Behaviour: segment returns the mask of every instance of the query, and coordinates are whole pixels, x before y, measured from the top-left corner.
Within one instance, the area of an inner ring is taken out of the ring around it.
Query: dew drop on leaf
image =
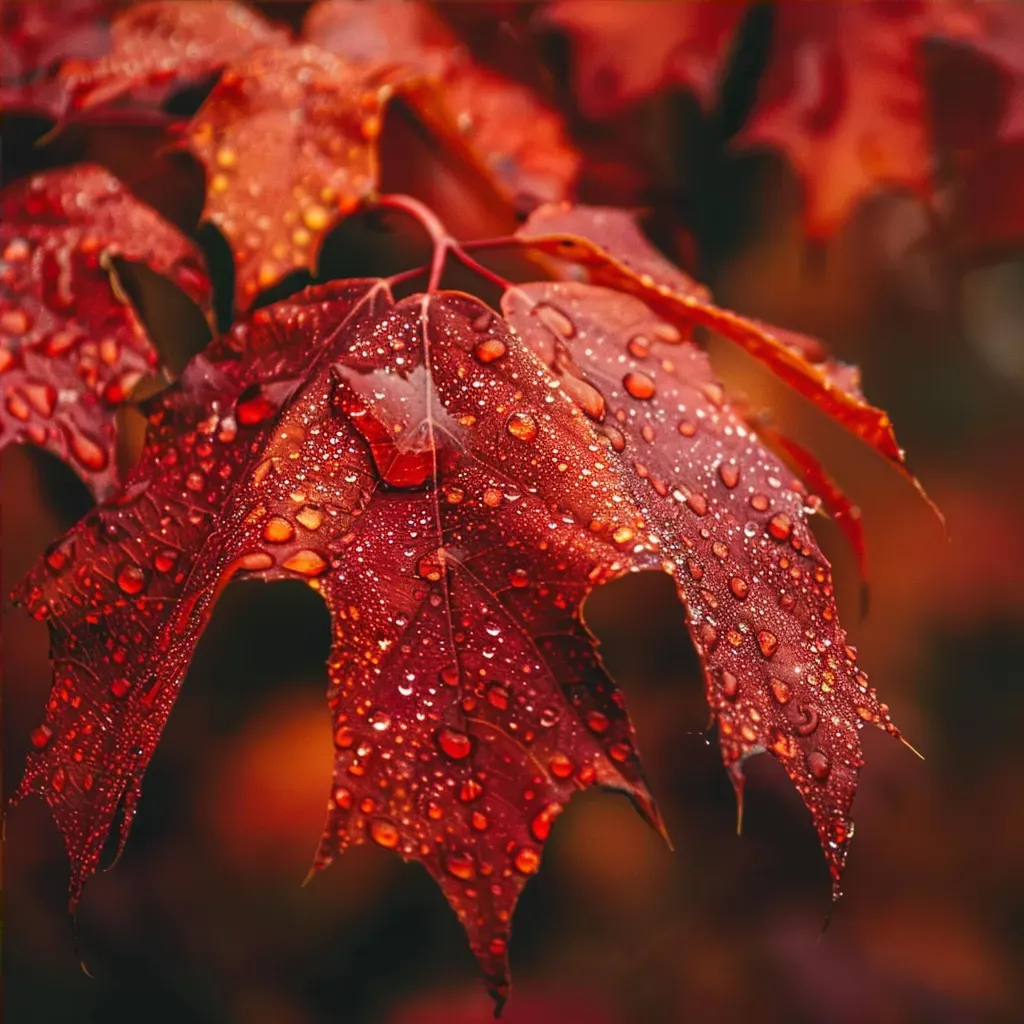
[[[538,431],[537,422],[531,414],[524,412],[513,412],[507,420],[507,430],[512,436],[525,443],[531,442],[536,438]]]

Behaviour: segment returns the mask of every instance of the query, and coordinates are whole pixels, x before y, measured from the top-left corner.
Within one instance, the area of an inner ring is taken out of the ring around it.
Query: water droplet
[[[394,849],[398,844],[400,836],[397,826],[389,820],[381,818],[374,818],[370,824],[370,835],[374,842],[387,849]]]
[[[482,832],[486,831],[489,826],[489,822],[485,814],[475,809],[470,816],[470,822],[471,826],[475,831]]]
[[[739,481],[740,471],[738,467],[732,464],[723,462],[718,466],[718,473],[723,484],[730,489],[736,487]]]
[[[514,865],[517,871],[523,874],[529,875],[534,873],[538,870],[540,862],[540,857],[537,851],[528,847],[521,847],[517,852],[514,858]]]
[[[99,442],[84,433],[76,432],[68,432],[68,438],[69,448],[74,458],[84,467],[90,470],[98,472],[107,466],[109,459],[106,449]]]
[[[469,756],[472,750],[472,739],[465,733],[450,727],[443,727],[437,734],[437,744],[446,755],[455,760],[462,760]]]
[[[739,681],[737,676],[729,670],[721,669],[719,676],[722,694],[728,701],[734,701],[738,695],[739,691]]]
[[[316,203],[313,203],[305,207],[302,214],[303,223],[312,231],[321,231],[327,227],[331,219],[330,211]]]
[[[110,692],[116,699],[121,700],[125,698],[132,688],[132,683],[127,678],[121,677],[114,680],[110,686]]]
[[[262,423],[274,416],[277,411],[278,406],[263,394],[257,393],[249,397],[240,399],[235,408],[235,414],[237,422],[240,426],[249,427]]]
[[[472,802],[480,798],[483,794],[484,788],[480,782],[472,778],[465,781],[460,788],[460,800],[466,803]]]
[[[525,412],[514,412],[507,421],[507,429],[510,434],[525,443],[532,442],[536,437],[538,430],[536,421],[533,416]]]
[[[814,707],[804,702],[795,706],[795,714],[791,713],[794,720],[794,730],[800,737],[807,737],[817,730],[820,720],[819,711]]]
[[[556,752],[550,759],[549,766],[552,775],[560,779],[566,779],[570,777],[574,770],[574,765],[571,759],[566,755],[560,752]]]
[[[44,723],[31,731],[30,740],[34,748],[41,750],[48,745],[53,735],[53,729]]]
[[[294,528],[288,520],[278,516],[272,516],[267,521],[263,530],[263,538],[270,543],[283,543],[292,539],[295,533]]]
[[[769,508],[770,502],[766,496],[762,494],[756,494],[750,498],[750,505],[757,511],[765,512]]]
[[[261,571],[271,568],[274,564],[274,560],[268,553],[260,551],[253,551],[243,554],[238,560],[238,565],[240,569],[248,571]]]
[[[599,422],[605,417],[606,405],[603,395],[595,388],[587,382],[571,374],[567,374],[561,378],[562,387],[565,392],[585,414],[589,418],[595,422]]]
[[[315,577],[324,572],[328,566],[327,561],[317,552],[311,549],[301,549],[292,555],[283,563],[283,567],[308,577]]]
[[[749,592],[749,586],[746,580],[740,577],[731,577],[729,585],[731,591],[736,598],[740,600],[745,600]]]
[[[773,676],[770,681],[770,687],[775,698],[780,704],[784,704],[788,703],[792,696],[791,687],[783,680]]]
[[[610,722],[607,716],[603,713],[597,710],[591,710],[586,713],[585,720],[588,727],[595,733],[602,734],[609,728]]]
[[[545,303],[539,303],[534,307],[533,311],[540,321],[554,333],[565,339],[571,338],[575,333],[575,327],[572,321],[563,311],[552,305]]]
[[[543,843],[549,836],[553,820],[561,813],[562,808],[560,804],[550,803],[537,814],[531,822],[530,828],[534,838]]]
[[[807,764],[812,777],[819,781],[823,781],[828,778],[832,767],[830,759],[825,753],[819,750],[811,750],[807,756]]]
[[[319,529],[323,521],[323,515],[320,510],[314,508],[309,506],[305,506],[297,512],[295,518],[302,526],[311,531]]]
[[[608,438],[614,451],[620,453],[625,449],[626,445],[625,437],[619,429],[610,424],[606,424],[603,428],[604,433]]]
[[[448,855],[445,860],[446,871],[453,876],[461,880],[469,880],[473,878],[476,872],[474,859],[469,852],[456,852]]]
[[[647,357],[650,353],[650,339],[642,334],[632,337],[627,345],[627,350],[634,358],[641,359]]]
[[[792,524],[789,516],[784,513],[778,513],[769,520],[768,529],[770,536],[779,541],[785,541],[792,535]]]
[[[646,374],[634,371],[626,374],[623,379],[623,384],[627,392],[634,398],[640,400],[649,400],[655,395],[656,389],[654,380]]]
[[[767,630],[758,631],[757,638],[758,645],[765,658],[771,658],[777,649],[778,645],[778,640],[774,633]]]
[[[507,350],[505,343],[500,338],[489,338],[478,343],[474,349],[474,354],[481,363],[488,364],[497,360],[504,356]]]
[[[119,568],[116,578],[119,587],[125,594],[134,595],[140,593],[145,586],[146,582],[145,572],[138,566],[133,563],[126,563]]]
[[[705,516],[708,510],[708,503],[706,497],[702,494],[698,492],[692,492],[686,496],[686,503],[691,510],[698,516]]]

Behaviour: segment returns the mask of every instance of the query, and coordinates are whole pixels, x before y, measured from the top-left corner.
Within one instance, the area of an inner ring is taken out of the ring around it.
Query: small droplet
[[[718,473],[723,484],[730,489],[736,487],[739,481],[740,472],[738,467],[732,464],[723,462],[718,466]]]
[[[773,676],[770,681],[770,686],[774,697],[780,704],[784,704],[788,703],[792,695],[790,685],[783,680]]]
[[[393,850],[398,844],[400,836],[398,828],[393,822],[380,818],[374,818],[370,824],[370,832],[372,840],[382,847]]]
[[[110,692],[116,699],[121,700],[125,698],[132,688],[132,682],[123,677],[114,680],[110,686]]]
[[[794,730],[800,737],[807,737],[817,730],[820,720],[820,715],[816,708],[808,704],[798,704],[795,709],[796,715]]]
[[[320,510],[314,508],[309,506],[305,506],[297,512],[295,518],[302,526],[311,531],[319,529],[323,521],[323,515]]]
[[[437,743],[441,750],[448,756],[455,760],[462,760],[469,756],[472,750],[472,739],[465,733],[450,727],[443,727],[437,734]]]
[[[303,210],[302,217],[304,224],[312,231],[321,231],[330,224],[331,214],[327,209],[320,205],[314,203],[309,205]]]
[[[457,852],[448,855],[445,860],[445,865],[449,874],[461,880],[469,880],[473,878],[476,872],[475,863],[472,855],[467,852]]]
[[[550,803],[533,818],[530,828],[534,838],[543,843],[549,836],[553,820],[561,813],[562,808],[560,804]]]
[[[285,543],[294,537],[294,528],[288,520],[278,516],[272,516],[267,520],[263,530],[263,538],[270,543]]]
[[[686,496],[686,503],[691,510],[698,516],[705,516],[708,510],[708,503],[706,497],[702,494],[698,492],[692,492]]]
[[[630,355],[638,359],[646,358],[650,353],[650,339],[641,334],[631,338],[627,345],[627,349]]]
[[[145,572],[138,566],[133,563],[125,563],[118,571],[116,579],[119,587],[125,594],[134,595],[140,593],[145,586],[146,580]]]
[[[594,732],[600,734],[606,732],[610,724],[608,717],[603,713],[597,710],[589,710],[585,717],[587,726]]]
[[[634,371],[626,374],[623,379],[623,384],[627,392],[634,398],[640,400],[649,400],[655,395],[656,389],[654,380],[646,374]]]
[[[749,592],[749,586],[746,580],[738,576],[730,578],[730,589],[733,595],[739,600],[745,600]]]
[[[316,577],[326,570],[328,564],[320,554],[310,549],[300,549],[291,556],[283,563],[283,567],[308,577]]]
[[[563,311],[552,305],[545,303],[539,303],[534,308],[533,312],[553,333],[567,339],[571,338],[575,333],[575,327],[572,321]]]
[[[813,750],[807,754],[807,764],[812,777],[819,781],[823,781],[828,778],[832,766],[829,757],[823,752],[819,750]]]
[[[534,873],[538,870],[540,862],[540,857],[537,851],[528,847],[521,847],[517,852],[514,859],[514,865],[517,871],[523,874],[529,875]]]
[[[737,676],[730,671],[723,669],[720,673],[720,681],[722,694],[728,701],[734,701],[738,695],[739,691],[739,681]]]
[[[778,640],[774,633],[767,630],[758,631],[757,637],[757,641],[762,654],[767,658],[771,658],[774,654],[778,646]]]
[[[488,364],[497,360],[505,355],[507,350],[505,343],[498,338],[492,337],[478,343],[474,349],[474,354],[481,363]]]
[[[538,429],[536,421],[533,416],[525,412],[514,412],[507,421],[507,429],[510,434],[525,443],[532,442],[537,435]]]
[[[49,743],[53,735],[53,731],[50,726],[43,724],[32,730],[30,738],[33,747],[38,750],[45,748]]]
[[[769,520],[768,529],[770,536],[779,541],[784,541],[788,539],[792,532],[792,524],[789,516],[784,513],[778,513]]]
[[[552,775],[560,779],[565,779],[570,777],[574,770],[574,765],[571,759],[563,753],[556,752],[552,757],[549,763],[549,767]]]

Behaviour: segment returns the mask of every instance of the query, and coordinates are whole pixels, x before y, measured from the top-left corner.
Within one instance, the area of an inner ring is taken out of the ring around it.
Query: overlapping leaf
[[[211,4],[200,0],[152,0],[126,7],[106,25],[104,4],[91,4],[78,21],[90,26],[89,47],[62,26],[56,4],[53,9],[54,25],[41,33],[55,41],[63,41],[57,56],[80,59],[42,62],[36,55],[37,79],[9,99],[18,106],[34,108],[61,121],[89,113],[90,117],[116,102],[125,107],[122,117],[140,116],[156,110],[176,89],[211,78],[227,64],[259,46],[287,43],[288,30],[274,26],[244,5],[230,0]],[[36,5],[11,5],[28,8]]]
[[[966,42],[1005,56],[1010,49],[1019,68],[1022,54],[1018,43],[1007,48],[1005,26],[1015,5],[914,0],[909,3],[884,1],[860,4],[785,3],[773,5],[771,55],[752,111],[736,145],[773,148],[785,153],[801,176],[806,188],[805,227],[810,236],[823,237],[835,231],[858,201],[883,188],[906,188],[930,197],[934,184],[928,103],[923,76],[924,44],[935,38]],[[544,10],[544,22],[562,29],[572,38],[576,86],[582,111],[592,117],[609,117],[634,102],[670,87],[693,89],[708,106],[721,76],[734,33],[749,4],[586,2],[563,0]]]
[[[0,447],[16,442],[34,442],[69,462],[99,497],[109,492],[117,482],[114,415],[143,374],[155,367],[157,358],[144,327],[120,285],[114,260],[118,257],[140,262],[173,280],[204,309],[209,299],[209,285],[200,255],[192,243],[101,168],[81,164],[71,170],[50,172],[12,185],[0,195]]]
[[[324,0],[310,9],[303,27],[303,37],[341,56],[382,67],[401,65],[439,81],[440,98],[469,147],[480,156],[503,187],[532,204],[567,198],[579,170],[580,155],[567,139],[561,117],[529,88],[476,64],[434,10],[424,4],[361,3],[356,0]]]

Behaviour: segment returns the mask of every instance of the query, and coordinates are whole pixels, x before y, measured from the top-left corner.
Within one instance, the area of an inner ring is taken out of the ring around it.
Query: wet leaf
[[[82,164],[70,170],[41,174],[9,186],[0,196],[0,445],[31,441],[67,461],[100,497],[117,485],[114,415],[140,378],[158,365],[144,326],[119,282],[114,258],[140,262],[171,279],[204,310],[209,301],[209,285],[200,253],[192,243],[101,168]]]
[[[213,76],[229,62],[260,46],[287,43],[288,31],[272,25],[245,5],[228,0],[212,4],[201,0],[154,0],[129,6],[107,23],[111,5],[91,4],[80,20],[90,26],[92,44],[87,47],[77,36],[67,37],[68,29],[46,26],[51,39],[50,50],[60,42],[60,57],[72,56],[84,59],[61,61],[19,104],[32,105],[60,121],[87,115],[95,118],[98,111],[117,103],[125,119],[155,111],[175,91]],[[35,4],[9,5],[28,8]]]
[[[528,87],[477,64],[434,10],[425,4],[362,3],[357,0],[326,0],[311,7],[303,26],[304,37],[334,53],[378,67],[401,65],[438,82],[440,101],[464,139],[504,188],[528,205],[568,198],[579,170],[580,155],[567,138],[561,117]],[[414,102],[433,100],[433,93],[413,93]]]
[[[780,760],[810,809],[837,887],[852,833],[850,808],[862,759],[857,731],[868,722],[899,736],[838,625],[830,569],[809,531],[807,493],[731,407],[703,352],[670,317],[642,299],[662,294],[625,265],[600,254],[604,283],[549,281],[506,286],[501,315],[468,294],[436,290],[437,267],[426,292],[396,301],[384,280],[336,281],[253,313],[191,363],[177,383],[150,401],[147,448],[121,493],[105,502],[44,556],[15,597],[50,627],[56,682],[18,797],[36,791],[48,802],[68,843],[74,900],[92,871],[120,806],[124,842],[148,763],[218,596],[231,579],[303,580],[325,600],[333,622],[329,674],[335,763],[317,869],[348,847],[369,841],[425,865],[455,908],[499,1006],[508,991],[507,950],[513,908],[526,881],[539,867],[544,841],[573,791],[596,784],[624,791],[655,827],[662,827],[642,773],[624,699],[604,670],[582,616],[591,590],[630,571],[663,571],[676,581],[733,783],[741,794],[744,759],[766,749]],[[595,220],[596,236],[632,239],[623,258],[689,283],[692,298],[706,292],[641,246],[624,220]],[[439,252],[474,262],[423,212]],[[574,252],[602,253],[595,241],[571,235]],[[416,212],[414,201],[394,196],[389,206]]]
[[[207,175],[204,218],[214,223],[227,238],[235,259],[235,302],[240,311],[249,308],[256,294],[294,270],[313,266],[318,244],[341,215],[349,212],[376,187],[378,172],[375,142],[380,132],[384,108],[394,89],[317,46],[264,48],[228,67],[188,128],[189,146],[205,167]]]
[[[833,360],[818,340],[741,316],[711,304],[707,290],[670,263],[646,241],[629,213],[615,209],[558,204],[539,208],[519,230],[518,237],[547,254],[582,268],[593,283],[606,284],[636,295],[689,336],[695,326],[710,328],[741,347],[842,425],[901,469],[916,484],[916,480],[906,471],[904,452],[898,445],[890,418],[884,411],[869,404],[860,389],[860,373],[856,367]]]
[[[630,0],[606,0],[598,4],[587,0],[559,0],[540,9],[542,24],[563,30],[573,42],[572,63],[575,96],[583,115],[593,118],[615,117],[631,104],[666,88],[681,87],[693,90],[708,107],[713,104],[718,77],[732,38],[744,12],[744,3],[658,2],[635,3]]]
[[[737,148],[775,149],[787,155],[805,185],[805,230],[810,237],[823,238],[835,232],[858,202],[884,189],[908,189],[930,200],[935,192],[928,98],[923,73],[925,44],[938,40],[965,42],[1021,61],[1021,48],[1005,25],[1013,21],[1015,4],[950,4],[941,0],[882,1],[862,4],[783,3],[774,5],[770,58],[745,127],[736,138]],[[590,117],[611,117],[639,101],[671,88],[691,89],[710,107],[746,4],[605,2],[600,4],[563,0],[544,9],[543,21],[564,30],[572,42],[573,64],[582,111]]]
[[[381,282],[357,282],[326,287],[260,312],[190,366],[179,383],[152,402],[148,448],[122,494],[94,512],[43,559],[19,597],[51,626],[58,681],[20,794],[38,790],[50,804],[69,846],[75,895],[92,870],[121,801],[130,824],[144,770],[216,597],[231,577],[299,578],[322,594],[332,614],[331,703],[337,756],[328,822],[316,865],[367,839],[428,866],[462,920],[494,991],[504,992],[510,915],[521,888],[538,867],[547,831],[574,790],[597,782],[624,790],[656,821],[639,768],[630,723],[580,618],[580,603],[592,587],[619,570],[617,549],[610,539],[595,540],[590,521],[633,522],[614,502],[615,478],[594,468],[590,422],[563,395],[549,412],[550,378],[499,319],[473,298],[449,293],[394,302]],[[585,476],[600,486],[562,495],[564,481]],[[476,353],[505,351],[484,363]]]
[[[56,77],[62,63],[77,59],[85,60],[98,57],[107,52],[110,44],[110,30],[106,19],[107,5],[97,0],[37,0],[31,3],[6,3],[2,9],[3,47],[0,51],[0,107],[6,111],[53,112],[60,104],[63,91]]]

